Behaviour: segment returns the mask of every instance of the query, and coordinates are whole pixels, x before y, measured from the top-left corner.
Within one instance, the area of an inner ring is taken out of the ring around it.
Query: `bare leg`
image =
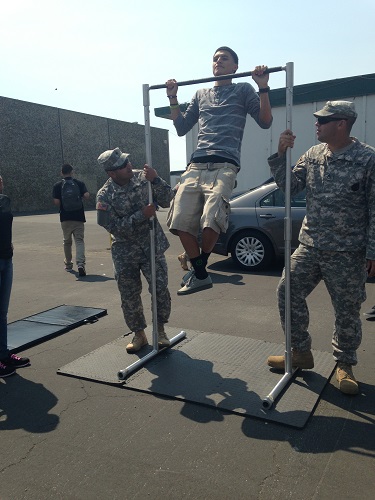
[[[187,232],[182,231],[178,231],[179,236],[182,244],[184,248],[190,259],[198,257],[200,254],[200,249],[197,238],[193,235]],[[203,229],[202,236],[202,251],[206,253],[211,253],[218,239],[219,235],[217,232],[212,229],[207,227]]]
[[[211,228],[207,227],[203,229],[202,236],[202,251],[206,253],[211,253],[218,239],[219,235],[219,233],[218,233]]]
[[[182,231],[178,231],[178,234],[180,238],[182,244],[190,259],[198,257],[200,254],[200,250],[197,238],[193,235],[187,232]]]

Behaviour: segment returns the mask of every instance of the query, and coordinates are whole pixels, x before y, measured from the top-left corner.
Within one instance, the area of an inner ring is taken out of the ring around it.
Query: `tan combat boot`
[[[359,391],[359,387],[357,382],[353,374],[352,365],[342,363],[338,363],[336,370],[336,378],[338,382],[340,391],[345,394],[356,395]]]
[[[314,361],[313,356],[311,351],[300,352],[298,351],[292,350],[292,368],[308,369],[312,369],[314,366]],[[271,356],[267,358],[267,363],[270,367],[281,370],[285,370],[285,356]]]
[[[167,336],[164,329],[164,325],[159,324],[158,327],[158,344],[159,348],[169,347],[170,345],[170,341]]]
[[[147,338],[145,333],[144,330],[141,330],[136,332],[132,340],[126,347],[127,352],[129,353],[133,353],[138,351],[144,346],[148,344]]]

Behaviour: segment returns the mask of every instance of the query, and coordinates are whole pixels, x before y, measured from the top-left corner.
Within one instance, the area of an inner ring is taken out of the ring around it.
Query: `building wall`
[[[8,98],[0,97],[0,174],[4,177],[5,193],[12,199],[12,208],[14,212],[32,213],[52,210],[52,185],[61,179],[60,171],[63,163],[73,164],[77,178],[84,181],[91,195],[89,201],[85,203],[86,208],[95,208],[95,194],[108,177],[97,163],[97,158],[103,151],[117,147],[131,154],[130,160],[135,168],[142,168],[146,161],[144,125],[135,124],[56,108]],[[169,157],[168,130],[153,127],[151,133],[151,145],[153,164],[160,176],[169,182]]]

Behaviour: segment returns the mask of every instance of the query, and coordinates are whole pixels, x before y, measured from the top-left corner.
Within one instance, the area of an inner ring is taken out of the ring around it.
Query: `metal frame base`
[[[120,381],[115,373],[136,359],[145,358],[152,350],[152,346],[147,346],[135,354],[128,354],[125,350],[129,337],[122,337],[111,342],[59,369],[58,374],[114,385],[121,388],[165,396],[179,400],[185,405],[195,402],[197,415],[208,410],[199,409],[204,406],[245,416],[258,418],[300,428],[305,426],[315,407],[323,390],[335,367],[335,363],[331,353],[313,351],[315,364],[314,370],[297,370],[288,386],[273,403],[272,408],[266,410],[262,404],[262,399],[269,393],[269,387],[281,380],[284,374],[270,369],[266,364],[267,357],[272,354],[283,354],[284,346],[259,340],[197,331],[188,331],[186,337],[172,347],[161,350],[158,355],[148,361],[141,369],[127,376],[126,381]],[[165,328],[169,339],[174,337],[182,330],[170,328]],[[193,410],[184,407],[181,412]],[[124,393],[124,405],[126,405],[126,393]]]

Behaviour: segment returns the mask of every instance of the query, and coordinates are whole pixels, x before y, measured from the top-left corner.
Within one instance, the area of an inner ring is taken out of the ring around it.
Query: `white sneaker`
[[[177,295],[185,295],[197,292],[203,290],[207,289],[212,288],[213,284],[210,276],[202,280],[198,279],[194,273],[191,277],[179,291],[178,289]]]
[[[194,268],[191,268],[183,277],[181,282],[181,286],[183,287],[195,273],[195,272]]]

